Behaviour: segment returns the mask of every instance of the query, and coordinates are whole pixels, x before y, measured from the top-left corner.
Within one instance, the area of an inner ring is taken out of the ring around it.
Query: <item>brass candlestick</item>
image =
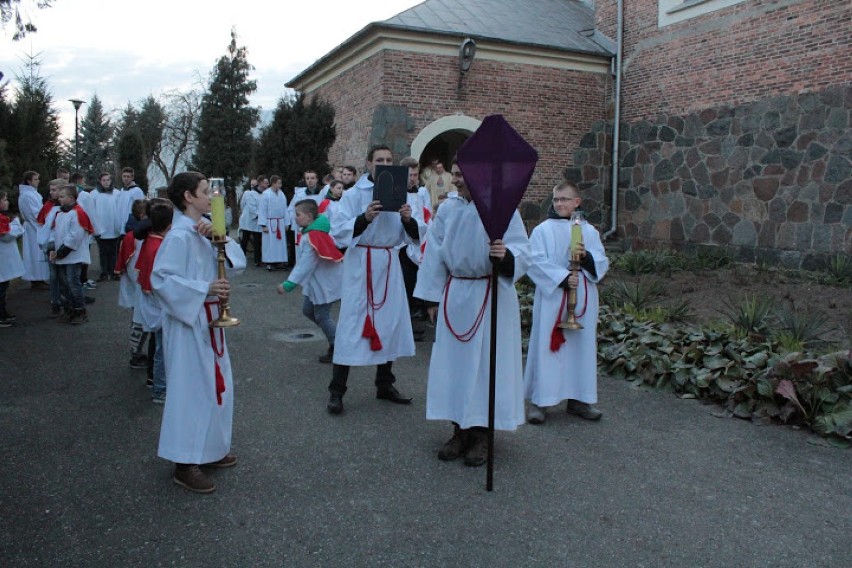
[[[240,325],[240,321],[230,315],[229,298],[220,299],[219,306],[219,315],[217,319],[210,323],[210,327],[217,328],[226,328]],[[217,248],[218,279],[227,279],[225,265],[226,261],[225,248],[227,237],[214,237],[212,242]]]
[[[576,319],[575,312],[577,301],[577,293],[576,288],[569,288],[568,292],[567,307],[567,316],[566,321],[559,323],[557,327],[564,329],[577,330],[584,328]],[[578,254],[572,254],[570,264],[571,274],[574,278],[578,276],[580,262]]]

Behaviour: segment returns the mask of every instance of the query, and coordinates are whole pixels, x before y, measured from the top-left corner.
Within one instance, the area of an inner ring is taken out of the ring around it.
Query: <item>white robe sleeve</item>
[[[245,270],[247,263],[245,255],[238,241],[229,238],[226,243],[225,247],[226,263],[226,274],[228,279],[232,278],[240,274]]]
[[[363,211],[360,206],[360,200],[356,190],[353,189],[345,193],[339,202],[339,206],[335,212],[332,222],[331,234],[335,241],[342,248],[354,246],[358,243],[359,237],[354,236],[354,228],[356,219]]]
[[[530,242],[532,254],[532,263],[527,273],[537,287],[541,288],[544,293],[549,295],[554,293],[562,282],[569,276],[570,270],[557,261],[554,257],[551,243],[552,239],[547,238],[552,231],[549,223],[545,221],[534,229],[530,238]],[[571,243],[565,243],[566,248]]]
[[[299,246],[300,252],[296,265],[287,280],[304,288],[310,280],[316,269],[319,259],[314,248],[309,244],[310,232],[303,235]]]
[[[187,265],[196,260],[188,257],[192,249],[184,239],[195,237],[187,232],[178,236],[164,239],[158,251],[151,276],[152,289],[156,294],[163,311],[188,326],[195,325],[208,295],[209,281],[195,280],[184,277]]]
[[[584,244],[587,252],[591,254],[595,265],[596,274],[593,277],[588,271],[584,270],[583,271],[589,281],[597,283],[606,275],[609,265],[608,259],[598,231],[589,223],[583,223],[583,234]]]
[[[13,217],[10,223],[10,231],[4,235],[0,236],[0,242],[10,242],[15,240],[23,235],[24,229],[17,217]]]
[[[257,210],[258,224],[262,227],[268,227],[268,209],[270,205],[270,200],[266,191],[260,196],[260,198]]]
[[[450,272],[443,261],[441,250],[444,242],[444,218],[436,217],[430,226],[426,238],[426,245],[422,263],[418,271],[416,284],[413,296],[433,302],[441,302],[443,290]]]

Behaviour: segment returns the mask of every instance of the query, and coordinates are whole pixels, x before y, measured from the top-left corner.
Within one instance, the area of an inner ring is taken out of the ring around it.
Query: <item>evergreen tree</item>
[[[102,172],[113,173],[113,168],[111,156],[112,152],[112,144],[111,144],[113,129],[110,119],[105,115],[102,103],[97,95],[93,95],[92,99],[88,106],[85,117],[80,122],[80,170],[85,174],[87,185],[96,185],[99,176]]]
[[[26,8],[23,15],[19,7],[21,0],[0,0],[0,21],[4,30],[9,22],[14,21],[15,33],[13,36],[13,41],[18,41],[30,33],[38,31],[30,18],[26,17]],[[54,0],[30,0],[27,4],[34,5],[38,8],[46,8],[51,6]]]
[[[146,173],[154,159],[154,156],[160,154],[164,133],[164,127],[167,119],[165,108],[153,96],[149,95],[142,104],[138,114],[138,132],[141,140]],[[141,185],[137,174],[137,182]],[[147,190],[147,185],[144,186]]]
[[[250,106],[248,98],[257,88],[256,82],[249,79],[249,72],[254,68],[248,63],[246,47],[237,47],[236,32],[232,30],[228,53],[219,59],[215,68],[212,72],[208,90],[203,96],[198,124],[196,151],[192,159],[193,167],[208,176],[224,178],[226,187],[233,190],[248,173],[251,159],[252,131],[258,119],[258,110]],[[235,191],[228,191],[230,205],[235,206]]]
[[[330,170],[328,162],[328,152],[336,139],[336,130],[334,124],[334,110],[331,105],[315,97],[306,105],[303,93],[298,95],[280,99],[272,122],[261,131],[255,153],[256,170],[281,175],[286,186],[295,185],[300,182],[306,169],[316,170],[321,176]]]
[[[53,108],[53,100],[45,79],[39,75],[39,61],[31,56],[26,64],[26,74],[18,77],[20,87],[16,93],[12,107],[10,132],[9,139],[11,143],[6,147],[16,184],[24,171],[31,170],[38,171],[44,180],[53,179],[56,168],[64,163],[60,140],[60,129],[57,109]]]
[[[115,177],[117,186],[121,168],[130,167],[134,169],[136,184],[147,191],[148,187],[147,170],[148,165],[142,136],[140,132],[141,113],[129,103],[123,112],[116,130],[114,146],[115,153],[114,160],[116,167]]]
[[[12,107],[7,98],[7,84],[0,84],[0,190],[8,191],[12,188],[16,177],[9,153],[9,147],[12,141],[7,137],[11,134],[12,126]]]

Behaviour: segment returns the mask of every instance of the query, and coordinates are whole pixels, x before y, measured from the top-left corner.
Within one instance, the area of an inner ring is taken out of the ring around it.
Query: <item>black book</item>
[[[382,211],[397,212],[407,201],[407,188],[409,168],[402,166],[393,166],[377,165],[375,171],[373,199],[381,202],[382,207]]]

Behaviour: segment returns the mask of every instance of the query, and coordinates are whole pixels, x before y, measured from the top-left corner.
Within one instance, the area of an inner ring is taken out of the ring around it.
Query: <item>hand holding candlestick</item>
[[[575,211],[571,219],[570,264],[571,276],[571,280],[578,281],[581,257],[585,254],[585,250],[580,222],[581,218],[579,212]],[[576,330],[583,329],[583,327],[576,319],[575,311],[577,302],[577,286],[571,286],[568,291],[567,306],[567,320],[558,324],[558,328]]]
[[[227,282],[227,278],[225,266],[226,259],[225,248],[227,240],[227,229],[225,219],[225,191],[223,180],[216,178],[211,178],[211,204],[212,240],[218,251],[217,258],[217,282]],[[219,294],[219,317],[209,325],[220,328],[237,326],[241,322],[230,315],[229,304],[229,287],[225,294]]]

